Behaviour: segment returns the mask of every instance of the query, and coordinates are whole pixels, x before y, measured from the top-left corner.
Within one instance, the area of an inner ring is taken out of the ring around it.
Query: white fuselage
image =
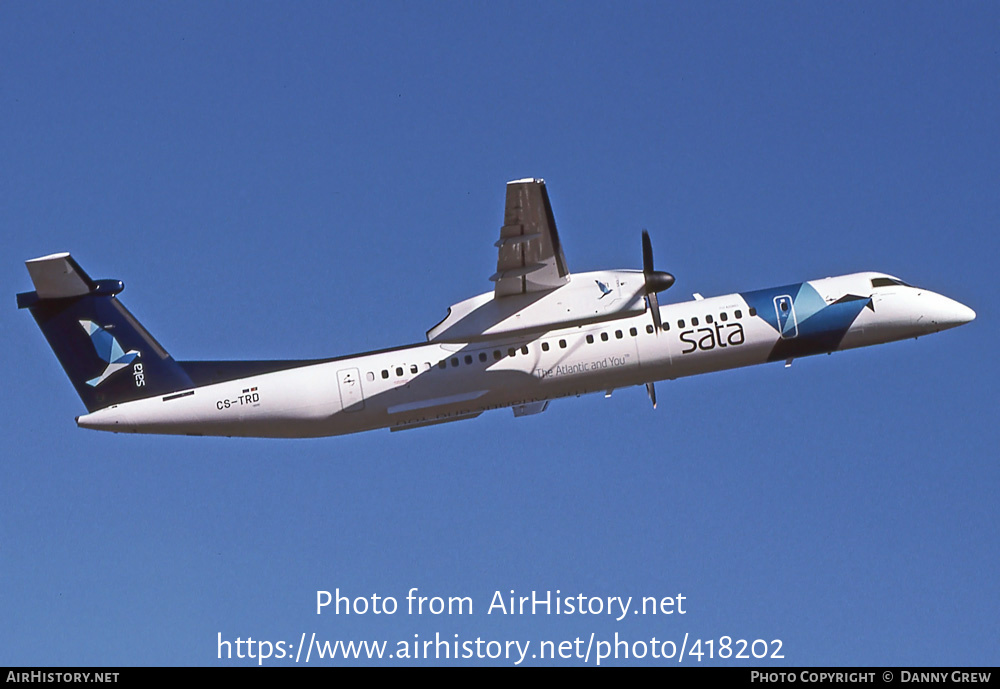
[[[877,344],[927,334],[970,321],[975,313],[957,302],[927,290],[899,285],[876,287],[873,282],[881,273],[861,273],[808,282],[810,299],[767,292],[741,293],[661,306],[662,330],[653,330],[649,313],[470,341],[424,343],[317,363],[114,405],[77,418],[81,427],[119,432],[266,437],[310,437],[338,435],[379,428],[402,429],[472,417],[490,409],[513,406],[522,413],[542,411],[544,401],[806,355]],[[857,302],[848,322],[835,313],[847,294]],[[821,316],[834,324],[816,328]]]

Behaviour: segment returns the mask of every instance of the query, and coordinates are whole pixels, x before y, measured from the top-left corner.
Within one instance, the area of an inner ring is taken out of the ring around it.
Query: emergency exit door
[[[794,303],[790,295],[782,295],[774,298],[774,305],[781,339],[790,339],[796,337],[798,333],[797,321],[794,308]]]
[[[359,371],[357,368],[351,368],[338,371],[338,383],[343,412],[355,412],[364,409],[364,400]]]

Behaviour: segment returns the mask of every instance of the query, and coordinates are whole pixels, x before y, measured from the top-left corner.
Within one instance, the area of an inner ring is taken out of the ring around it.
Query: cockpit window
[[[893,286],[901,286],[910,287],[912,286],[898,279],[886,277],[881,277],[877,278],[872,278],[871,283],[873,288]]]

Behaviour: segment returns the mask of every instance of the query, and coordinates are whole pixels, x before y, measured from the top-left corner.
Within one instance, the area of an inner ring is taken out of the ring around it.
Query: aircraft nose
[[[969,307],[959,302],[940,295],[935,295],[938,297],[931,314],[931,319],[934,323],[942,328],[947,328],[956,327],[970,322],[975,319],[976,313]]]
[[[967,306],[958,302],[955,302],[956,309],[955,316],[958,325],[964,324],[973,321],[976,317],[975,311]]]

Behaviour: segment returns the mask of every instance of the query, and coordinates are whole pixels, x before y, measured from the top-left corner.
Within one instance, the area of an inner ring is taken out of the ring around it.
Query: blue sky
[[[0,467],[0,665],[204,665],[217,663],[217,635],[298,643],[303,633],[331,640],[532,640],[596,640],[782,639],[784,660],[759,661],[759,666],[997,664],[998,654],[997,364],[995,360],[1000,163],[1000,11],[994,3],[335,3],[3,4],[0,8],[0,198],[5,240],[0,275],[10,303],[0,319],[7,384],[0,406],[5,452]],[[14,293],[31,289],[24,259],[68,249],[93,276],[124,279],[123,301],[177,359],[326,357],[419,341],[452,303],[489,289],[507,179],[545,177],[571,271],[641,266],[641,227],[651,232],[658,267],[678,276],[663,303],[863,270],[881,270],[952,297],[978,311],[973,324],[920,340],[659,384],[656,412],[641,388],[553,402],[543,415],[516,419],[507,411],[417,431],[295,441],[119,436],[79,430],[72,419],[84,410],[28,313],[14,309]],[[492,596],[512,590],[604,597],[685,596],[685,616],[488,616]],[[412,586],[426,596],[469,596],[473,615],[315,615],[316,590],[404,598]]]

